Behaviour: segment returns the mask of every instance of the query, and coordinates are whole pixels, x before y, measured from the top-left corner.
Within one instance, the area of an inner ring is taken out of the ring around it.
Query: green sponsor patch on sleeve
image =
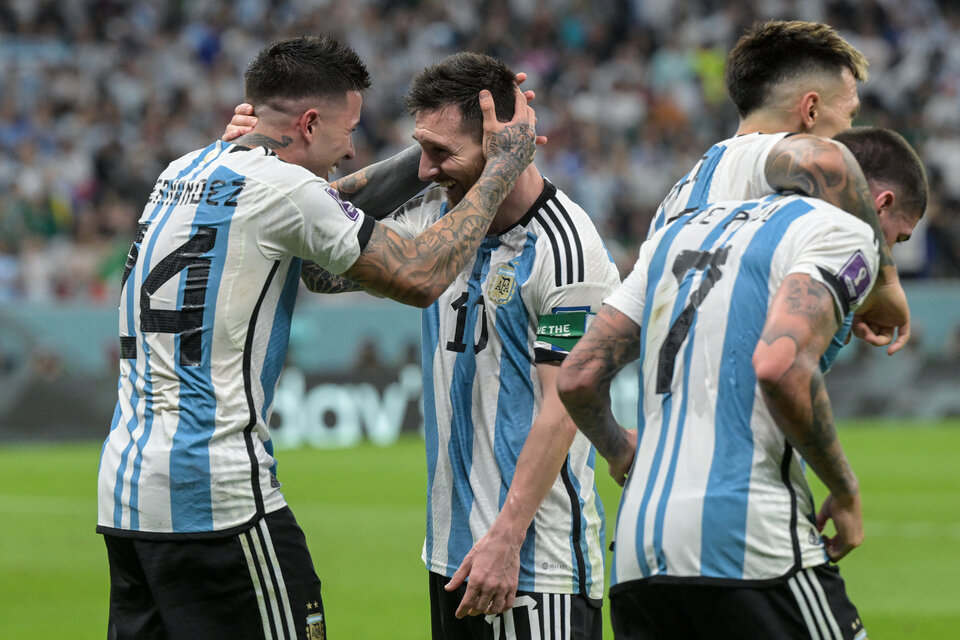
[[[584,333],[586,329],[589,313],[585,311],[578,311],[543,315],[539,316],[539,324],[537,330],[537,341],[549,344],[563,351],[569,352]]]

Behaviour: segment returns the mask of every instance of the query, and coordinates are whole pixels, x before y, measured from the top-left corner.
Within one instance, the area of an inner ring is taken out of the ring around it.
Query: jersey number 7
[[[720,266],[725,264],[730,247],[724,247],[714,252],[682,250],[673,263],[672,271],[679,285],[685,279],[690,270],[705,272],[698,288],[693,291],[686,306],[673,322],[659,352],[656,393],[663,394],[670,390],[674,372],[676,358],[680,348],[688,336],[696,311],[716,283],[723,275]]]

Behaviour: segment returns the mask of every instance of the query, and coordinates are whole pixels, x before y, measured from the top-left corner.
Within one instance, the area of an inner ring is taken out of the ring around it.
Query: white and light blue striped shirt
[[[540,198],[514,227],[484,240],[473,261],[423,315],[424,418],[428,468],[427,531],[422,555],[428,570],[451,577],[473,545],[490,529],[507,496],[520,454],[543,400],[536,363],[562,359],[570,345],[552,337],[566,333],[566,321],[556,322],[557,313],[578,323],[581,332],[588,315],[597,311],[603,298],[620,282],[617,270],[587,214],[548,181]],[[521,549],[520,590],[560,594],[579,593],[598,600],[603,594],[604,511],[594,486],[595,451],[578,432],[562,470],[538,510]],[[386,222],[405,235],[414,235],[447,212],[442,188],[433,188]]]
[[[268,426],[273,395],[288,345],[289,327],[299,282],[301,258],[309,258],[337,274],[353,265],[369,235],[372,221],[350,205],[341,202],[326,182],[300,167],[283,162],[271,152],[217,142],[172,162],[159,178],[140,219],[140,226],[126,265],[119,308],[121,355],[117,406],[100,460],[98,531],[121,535],[158,536],[170,534],[217,535],[232,532],[285,505],[277,483]]]
[[[821,564],[827,560],[815,523],[814,505],[801,460],[786,441],[761,399],[751,358],[765,321],[769,304],[786,275],[803,272],[826,286],[834,296],[838,319],[862,301],[872,285],[878,269],[878,255],[871,227],[822,201],[805,197],[772,195],[760,200],[718,203],[678,218],[644,243],[636,268],[607,302],[641,326],[639,431],[636,457],[624,490],[618,517],[612,586],[648,578],[751,581],[774,580],[800,568]]]

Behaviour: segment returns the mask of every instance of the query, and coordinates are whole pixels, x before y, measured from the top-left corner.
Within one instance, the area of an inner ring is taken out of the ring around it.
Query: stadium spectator
[[[877,245],[870,227],[821,200],[795,195],[772,195],[758,200],[724,201],[688,212],[659,230],[643,245],[637,267],[612,296],[563,365],[557,388],[574,421],[609,462],[611,476],[625,487],[618,518],[611,595],[611,617],[617,638],[843,637],[849,640],[866,637],[861,620],[846,596],[838,571],[827,563],[841,559],[864,539],[858,483],[838,441],[819,363],[849,310],[864,300],[878,270]],[[927,185],[918,157],[901,137],[883,129],[862,129],[845,134],[870,177],[871,193],[887,238],[905,240],[924,211]],[[639,356],[642,437],[619,426],[611,413],[609,383],[619,370]],[[817,515],[803,465],[808,464],[831,491]],[[833,538],[819,535],[830,519],[837,529]],[[884,162],[870,162],[881,147]]]
[[[268,426],[273,396],[286,351],[302,257],[398,301],[424,306],[434,301],[477,250],[497,209],[534,156],[534,113],[511,81],[514,116],[507,124],[498,122],[489,92],[478,91],[483,141],[477,180],[444,218],[412,239],[402,238],[342,200],[323,178],[334,164],[353,155],[352,133],[359,120],[363,89],[370,85],[368,71],[354,51],[329,38],[303,37],[275,42],[257,55],[245,74],[247,99],[261,111],[257,128],[231,144],[218,141],[173,161],[161,174],[146,205],[125,267],[120,304],[121,359],[117,406],[100,464],[98,531],[104,534],[111,574],[109,636],[119,638],[202,637],[261,638],[324,637],[325,622],[319,582],[302,533],[279,489]]]
[[[218,136],[242,89],[237,80],[250,57],[268,41],[302,33],[332,31],[362,54],[377,81],[364,102],[365,115],[357,134],[358,158],[343,168],[348,171],[400,150],[410,128],[400,103],[409,79],[424,66],[461,49],[493,52],[516,68],[528,69],[542,104],[539,129],[551,137],[551,144],[538,155],[538,164],[559,188],[586,203],[577,183],[583,167],[607,175],[603,198],[591,212],[624,274],[628,273],[647,225],[667,189],[714,142],[728,136],[738,115],[727,100],[716,101],[716,66],[702,51],[726,51],[753,20],[795,15],[832,24],[870,59],[870,80],[861,86],[862,107],[856,121],[900,130],[919,151],[928,167],[949,170],[955,161],[949,150],[957,128],[950,126],[957,113],[955,87],[960,87],[960,5],[942,0],[911,0],[871,3],[884,9],[861,12],[857,4],[810,0],[799,3],[739,2],[699,3],[696,12],[684,3],[551,2],[543,6],[521,1],[439,3],[332,0],[319,10],[314,3],[247,0],[227,10],[215,2],[190,2],[61,0],[4,4],[0,21],[0,78],[5,88],[0,107],[0,188],[0,219],[9,209],[20,141],[35,140],[41,164],[54,163],[68,144],[94,164],[93,181],[64,210],[63,225],[40,248],[53,254],[73,248],[75,212],[83,208],[95,219],[103,215],[103,197],[114,193],[137,211],[166,163]],[[640,116],[633,128],[623,128],[623,120],[596,120],[593,112],[568,108],[614,80],[635,90]],[[65,287],[36,287],[74,301],[106,286],[105,300],[115,300],[117,281],[92,274]],[[670,62],[684,82],[678,88],[661,82],[660,52],[678,50],[691,54]],[[914,274],[935,277],[946,272],[929,264],[938,258],[932,254]],[[97,233],[129,243],[130,235],[94,224]],[[584,144],[585,123],[595,143]],[[943,211],[952,220],[960,215],[955,208]],[[956,200],[960,192],[946,192],[943,197]],[[16,257],[20,244],[8,248]]]

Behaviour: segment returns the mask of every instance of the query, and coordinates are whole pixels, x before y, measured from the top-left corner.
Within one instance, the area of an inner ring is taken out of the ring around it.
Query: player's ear
[[[892,209],[895,199],[895,193],[891,190],[884,190],[874,195],[875,206],[879,216],[888,212]]]
[[[302,113],[297,122],[297,129],[306,141],[310,142],[318,133],[321,123],[319,112],[315,109],[311,108]]]
[[[820,105],[819,94],[814,91],[804,94],[801,100],[800,111],[800,117],[805,131],[811,131],[816,122]]]

